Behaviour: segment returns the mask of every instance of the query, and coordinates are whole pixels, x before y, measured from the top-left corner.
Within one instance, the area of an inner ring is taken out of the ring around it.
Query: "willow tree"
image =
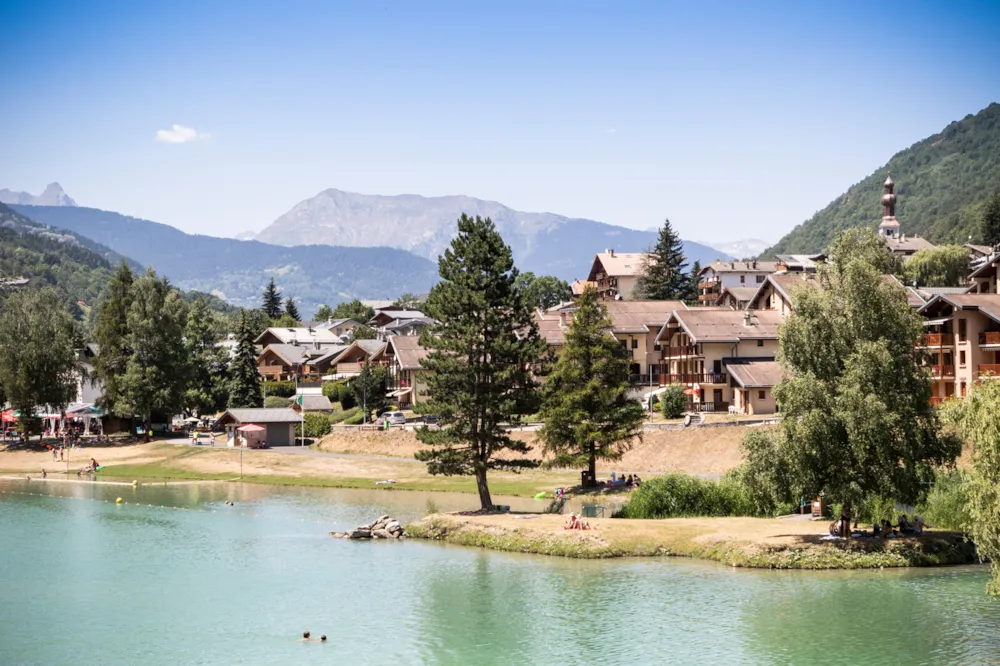
[[[416,453],[416,458],[427,463],[430,474],[475,475],[482,509],[493,507],[486,474],[490,469],[516,470],[537,466],[538,462],[508,455],[497,457],[500,452],[529,453],[528,445],[511,437],[509,430],[529,408],[536,388],[531,371],[545,349],[531,316],[531,309],[516,283],[518,272],[514,266],[511,249],[504,242],[491,220],[463,215],[458,219],[458,234],[438,261],[441,281],[434,286],[425,303],[425,311],[439,322],[421,335],[421,345],[430,350],[421,365],[428,370],[426,411],[439,415],[440,430],[421,429],[416,436],[429,447]]]
[[[644,411],[639,402],[629,397],[629,359],[624,349],[610,333],[612,325],[605,308],[601,305],[593,288],[587,288],[580,298],[562,350],[545,384],[544,398],[540,415],[544,424],[538,435],[551,456],[549,464],[561,466],[587,465],[590,480],[596,479],[596,459],[619,461],[630,448],[634,438],[641,437]]]
[[[850,512],[862,499],[879,496],[914,505],[922,490],[921,482],[932,479],[935,466],[953,463],[961,448],[956,439],[941,434],[936,411],[930,404],[931,384],[928,372],[920,367],[914,346],[922,332],[921,320],[907,304],[905,292],[898,282],[881,274],[887,251],[873,233],[849,231],[834,244],[838,249],[833,266],[821,272],[820,289],[800,290],[793,294],[793,314],[779,330],[779,359],[784,377],[773,390],[783,415],[777,436],[749,437],[743,442],[752,476],[777,482],[776,496],[789,502],[824,491],[830,500],[842,502]]]
[[[972,444],[972,469],[969,478],[968,495],[969,499],[970,531],[980,556],[990,561],[992,577],[987,589],[993,596],[1000,596],[1000,381],[989,380],[973,385],[969,394],[965,399],[948,401],[943,409],[944,420],[955,426],[966,441]]]

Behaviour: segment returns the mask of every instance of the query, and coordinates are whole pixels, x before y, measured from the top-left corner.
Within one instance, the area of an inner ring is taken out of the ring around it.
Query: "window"
[[[960,350],[962,351],[959,351],[959,365],[964,367],[966,364],[966,353],[964,350]]]
[[[661,346],[659,343],[655,343],[653,348],[655,352],[656,351],[661,351]]]
[[[756,283],[759,284],[765,283],[764,282],[766,278],[766,275],[757,275],[756,278]]]
[[[958,322],[958,330],[959,342],[966,342],[967,329],[966,325],[967,321],[965,318],[960,318]]]
[[[627,340],[623,340],[625,339],[619,341],[621,346],[626,349],[627,349]]]
[[[631,341],[631,345],[632,349],[637,349],[638,347],[638,340],[636,339],[632,339]]]
[[[765,399],[766,391],[764,390],[759,390],[758,393],[758,399],[763,400]]]
[[[960,393],[961,397],[965,397],[966,395],[966,385],[963,381],[960,385]]]
[[[740,275],[740,282],[741,284],[745,284],[745,275]]]
[[[758,339],[757,342],[757,346],[759,347],[763,347],[764,345],[764,340],[760,339]]]

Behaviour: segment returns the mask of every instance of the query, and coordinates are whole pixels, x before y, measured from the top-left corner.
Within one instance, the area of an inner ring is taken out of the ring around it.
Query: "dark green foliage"
[[[329,418],[326,414],[311,412],[307,411],[304,416],[305,432],[305,437],[311,439],[317,439],[323,437],[331,432],[331,423]],[[295,433],[297,438],[302,438],[302,429],[301,424],[295,424]]]
[[[772,503],[768,498],[758,497],[752,486],[745,479],[745,472],[737,467],[718,481],[707,480],[681,473],[673,473],[647,480],[631,495],[627,504],[615,513],[615,517],[643,519],[660,519],[680,517],[745,516],[770,517],[790,512],[792,505]]]
[[[611,323],[593,288],[587,288],[580,298],[561,353],[546,381],[540,417],[544,424],[538,435],[550,457],[550,465],[562,467],[586,465],[592,478],[596,478],[596,459],[618,461],[631,448],[633,439],[642,437],[643,406],[629,396],[629,359],[621,345],[610,333]]]
[[[103,395],[99,403],[101,408],[112,414],[129,419],[134,414],[115,412],[115,406],[123,400],[123,388],[121,383],[131,351],[127,343],[129,331],[127,317],[132,300],[132,287],[135,278],[128,264],[122,260],[107,287],[106,293],[99,308],[94,338],[99,347],[99,353],[95,359],[95,373],[103,383]]]
[[[280,317],[272,322],[272,326],[284,328],[295,328],[301,325],[299,321],[286,313],[282,313]]]
[[[284,306],[284,314],[292,319],[293,321],[300,322],[301,318],[293,298],[290,296],[285,299]]]
[[[1000,245],[1000,187],[996,187],[984,204],[981,215],[979,229],[979,240],[984,244],[991,246],[995,246]]]
[[[351,425],[354,423],[347,423],[348,420],[356,417],[359,424],[362,416],[360,408],[356,407],[352,407],[339,412],[335,412],[329,415],[329,420],[331,424],[344,423]]]
[[[327,304],[322,304],[316,311],[313,316],[313,321],[320,322],[328,321],[333,318],[333,311]]]
[[[268,396],[278,396],[284,398],[290,398],[296,394],[296,385],[294,381],[286,380],[281,381],[264,381],[263,384],[264,393]]]
[[[339,394],[339,399],[342,409],[346,410],[351,409],[357,406],[357,401],[351,388],[346,381],[339,384],[338,390]]]
[[[349,302],[340,303],[333,311],[333,319],[353,319],[361,323],[365,323],[372,319],[375,313],[373,308],[365,305],[357,298]]]
[[[523,292],[530,307],[546,309],[554,306],[561,302],[572,300],[572,292],[569,284],[565,281],[549,275],[537,276],[531,272],[526,272],[518,275],[518,288]]]
[[[754,478],[769,485],[774,493],[785,500],[813,497],[823,490],[831,501],[844,502],[854,508],[867,497],[886,497],[913,504],[921,494],[921,482],[933,477],[933,468],[952,463],[961,450],[958,441],[941,433],[936,412],[929,402],[931,391],[929,376],[918,366],[913,347],[924,330],[920,319],[908,305],[902,286],[882,278],[878,254],[848,251],[846,243],[838,241],[834,266],[820,271],[820,289],[800,290],[793,295],[794,313],[779,330],[779,359],[785,372],[774,392],[783,414],[779,433],[756,434],[744,441],[748,467]],[[854,247],[869,247],[864,241]]]
[[[673,419],[680,418],[684,413],[688,405],[688,397],[683,393],[684,387],[679,384],[671,384],[660,394],[659,399],[663,416],[667,419]]]
[[[357,425],[362,424],[364,419],[364,415],[360,408],[355,408],[351,410],[351,415],[343,419],[342,424],[345,425]]]
[[[943,287],[955,287],[964,285],[970,269],[969,250],[959,245],[944,245],[933,249],[919,250],[906,260],[903,265],[903,278],[908,285]]]
[[[917,505],[916,512],[925,519],[928,525],[938,528],[966,532],[971,529],[972,517],[970,502],[970,485],[967,471],[956,470],[938,470],[935,477],[935,482],[923,501]]]
[[[25,423],[33,424],[31,417],[36,406],[48,405],[57,410],[61,410],[72,401],[75,395],[78,375],[76,349],[81,345],[77,327],[57,292],[52,287],[39,290],[25,290],[14,293],[5,301],[0,318],[0,388],[15,409],[20,410]]]
[[[264,400],[264,408],[286,408],[290,406],[290,402],[288,398],[275,395],[268,395]]]
[[[267,317],[272,320],[276,320],[280,318],[282,314],[282,308],[281,295],[275,284],[275,280],[271,277],[261,296],[261,309]]]
[[[228,399],[228,386],[226,380],[226,373],[228,369],[228,353],[225,347],[219,345],[222,339],[221,316],[211,311],[205,299],[199,298],[194,300],[189,309],[184,334],[184,344],[186,359],[189,369],[185,400],[186,409],[202,415],[212,414],[224,410]]]
[[[650,250],[651,256],[645,260],[642,272],[637,279],[634,294],[622,296],[645,300],[682,300],[688,292],[689,277],[686,272],[686,263],[683,251],[682,241],[672,228],[668,218],[659,233],[657,242]]]
[[[377,332],[372,328],[366,325],[360,325],[352,329],[348,337],[348,342],[353,342],[359,340],[371,340],[377,338]]]
[[[845,269],[855,261],[860,261],[870,266],[878,273],[896,275],[902,271],[902,263],[899,257],[893,254],[889,249],[884,240],[871,230],[859,228],[846,229],[835,237],[828,248],[828,252],[833,263],[833,268],[838,276],[842,276]]]
[[[458,221],[458,234],[439,261],[440,282],[431,290],[424,312],[441,322],[421,335],[421,344],[430,351],[423,364],[428,370],[428,408],[439,416],[440,430],[421,429],[416,436],[429,447],[417,453],[417,459],[427,462],[429,473],[475,475],[482,508],[492,508],[486,472],[491,468],[519,469],[538,465],[536,461],[495,457],[503,449],[526,454],[528,445],[511,437],[506,425],[519,423],[520,415],[533,411],[536,385],[530,371],[541,357],[546,345],[539,337],[525,296],[516,288],[517,271],[510,251],[490,220],[462,215]]]
[[[919,142],[893,156],[890,161],[843,194],[759,256],[766,259],[777,253],[805,253],[822,251],[840,230],[852,227],[876,228],[882,216],[880,199],[887,172],[891,171],[898,199],[896,214],[906,235],[920,235],[935,243],[966,243],[970,234],[975,242],[990,242],[981,235],[981,210],[986,200],[1000,185],[1000,104],[993,103],[978,113],[952,123],[941,132]]]
[[[321,389],[322,395],[328,398],[331,403],[337,402],[339,399],[339,383],[327,381],[328,382],[323,382]]]
[[[256,353],[253,342],[254,336],[245,312],[241,311],[238,318],[237,328],[235,334],[237,342],[236,351],[230,362],[228,376],[230,381],[229,408],[258,408],[263,406],[263,395],[261,391],[261,380],[256,363]]]
[[[700,273],[702,269],[700,261],[695,260],[689,273],[683,300],[686,302],[697,302],[698,298],[698,286],[700,279]]]
[[[355,399],[355,404],[361,405],[366,421],[373,421],[372,415],[381,414],[385,409],[387,404],[386,395],[386,388],[388,376],[387,368],[383,366],[373,366],[366,360],[359,375],[350,379],[348,384]]]
[[[422,302],[416,295],[410,292],[405,292],[398,297],[392,304],[395,308],[415,309],[419,310]]]

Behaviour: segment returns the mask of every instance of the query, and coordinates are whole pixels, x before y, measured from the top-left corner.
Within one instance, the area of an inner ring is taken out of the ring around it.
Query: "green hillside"
[[[978,113],[948,125],[943,131],[919,142],[893,156],[889,161],[781,239],[777,244],[760,255],[765,258],[777,253],[802,253],[823,251],[837,231],[850,227],[876,227],[881,217],[880,195],[887,172],[891,172],[897,196],[896,214],[904,234],[922,236],[935,243],[967,242],[970,235],[975,243],[979,241],[977,226],[981,207],[991,192],[1000,186],[1000,104],[994,103]]]

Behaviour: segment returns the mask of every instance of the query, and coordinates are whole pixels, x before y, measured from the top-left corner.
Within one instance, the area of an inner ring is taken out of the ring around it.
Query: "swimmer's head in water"
[[[321,635],[321,639],[320,637],[321,642],[326,642],[327,638],[325,635]]]
[[[309,639],[310,637],[310,632],[308,631],[304,632],[303,633],[303,639]]]

